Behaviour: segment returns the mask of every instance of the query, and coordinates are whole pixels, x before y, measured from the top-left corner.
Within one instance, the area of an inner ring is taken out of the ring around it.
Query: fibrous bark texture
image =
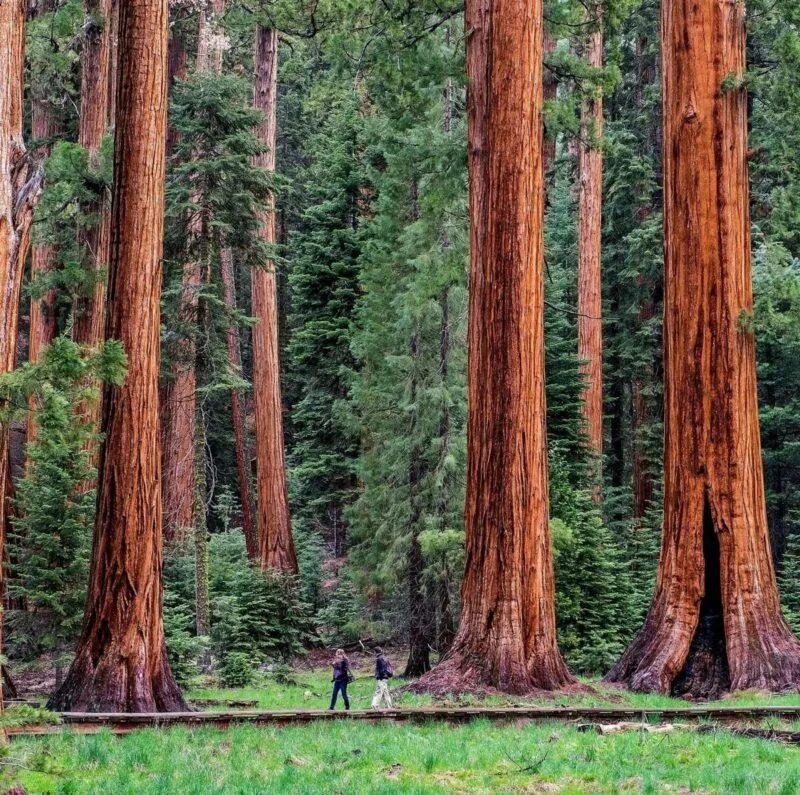
[[[638,690],[708,697],[728,689],[760,688],[779,691],[800,685],[800,645],[782,617],[768,536],[758,418],[754,340],[752,331],[751,252],[746,149],[747,100],[743,87],[745,68],[744,4],[714,0],[669,0],[662,5],[664,133],[665,297],[664,324],[665,408],[665,489],[663,544],[655,594],[643,629],[607,678]]]
[[[594,493],[597,499],[600,495],[600,481],[599,460],[603,447],[603,415],[602,370],[603,352],[602,329],[601,266],[602,157],[599,141],[603,128],[603,104],[601,90],[595,89],[594,95],[583,102],[581,114],[581,138],[578,151],[579,191],[578,200],[578,352],[585,381],[583,408],[585,430],[591,450],[598,456]],[[599,5],[591,5],[589,18],[592,28],[586,37],[585,56],[589,66],[600,69],[603,64],[603,36],[600,17],[601,9]]]
[[[471,231],[468,394],[468,462],[466,508],[466,567],[462,588],[462,609],[459,629],[446,659],[420,680],[420,689],[445,692],[492,686],[511,693],[558,688],[572,681],[556,645],[553,574],[549,535],[543,337],[542,6],[540,0],[468,0],[466,7],[468,94],[468,135]]]
[[[50,707],[59,710],[141,712],[185,710],[185,703],[171,673],[166,654],[161,614],[162,601],[161,512],[158,439],[158,394],[161,263],[162,253],[166,114],[167,0],[121,0],[119,4],[119,75],[117,88],[107,338],[120,340],[128,357],[128,373],[123,386],[105,385],[102,426],[105,435],[89,585],[83,628],[74,660],[65,681],[51,699]]]
[[[253,330],[253,376],[259,551],[261,568],[272,568],[291,573],[297,572],[297,562],[291,528],[285,464],[278,342],[277,293],[275,265],[269,260],[263,268],[253,268],[251,277],[252,313],[257,320]],[[271,171],[275,169],[278,48],[277,32],[273,29],[259,26],[256,32],[254,104],[264,115],[257,134],[266,150],[256,158],[256,165]],[[276,242],[274,197],[262,211],[261,237],[269,246]]]
[[[42,178],[41,169],[28,157],[23,140],[22,109],[26,3],[22,0],[7,0],[0,4],[0,111],[0,374],[14,369],[21,287],[34,209],[41,191]],[[7,484],[9,480],[9,426],[0,423],[0,560],[2,560],[5,535]],[[4,590],[4,567],[0,566],[0,600]],[[2,638],[2,613],[0,613],[0,642]]]

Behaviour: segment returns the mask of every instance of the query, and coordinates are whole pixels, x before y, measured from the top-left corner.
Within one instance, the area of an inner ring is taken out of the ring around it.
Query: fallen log
[[[202,707],[212,707],[219,706],[241,708],[247,708],[256,707],[258,703],[257,699],[224,699],[202,698],[196,699],[189,699],[189,703],[193,706]]]
[[[595,732],[602,735],[608,735],[631,731],[638,731],[653,734],[659,734],[668,733],[681,728],[687,728],[687,726],[677,726],[671,723],[655,724],[651,724],[639,722],[618,722],[616,723],[588,723],[580,724],[576,727],[579,732]]]

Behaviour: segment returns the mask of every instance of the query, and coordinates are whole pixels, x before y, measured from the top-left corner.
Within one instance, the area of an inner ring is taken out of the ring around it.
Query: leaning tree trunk
[[[446,660],[420,680],[420,690],[455,691],[488,685],[511,693],[526,693],[536,688],[555,689],[572,681],[556,645],[553,573],[549,531],[543,335],[542,7],[541,0],[468,0],[466,7],[467,49],[471,242],[468,391],[468,462],[466,508],[466,559],[460,627]]]
[[[275,264],[269,259],[262,268],[253,268],[251,277],[252,313],[256,321],[252,334],[253,356],[253,376],[259,553],[261,567],[295,573],[298,569],[290,522],[284,448],[278,342],[277,296]],[[273,29],[259,26],[256,31],[254,105],[265,114],[258,130],[258,138],[266,150],[256,158],[256,165],[273,172],[275,168],[278,48],[277,32]],[[260,235],[266,244],[272,246],[276,241],[274,197],[271,197],[262,214]]]
[[[603,356],[602,327],[601,271],[602,155],[599,142],[603,127],[603,104],[601,90],[595,89],[592,97],[584,100],[581,113],[581,133],[578,154],[579,187],[578,192],[578,353],[585,382],[583,397],[583,413],[588,444],[596,457],[593,485],[594,497],[599,500],[601,492],[600,458],[603,448],[603,390],[602,368]],[[600,5],[591,5],[588,21],[593,26],[586,38],[585,58],[591,67],[598,69],[603,66],[603,37]]]
[[[50,707],[56,710],[142,712],[182,710],[186,706],[168,664],[161,616],[162,602],[161,508],[158,438],[158,394],[161,264],[163,235],[164,169],[166,118],[167,0],[119,0],[119,75],[117,88],[107,338],[121,340],[129,361],[125,384],[105,387],[102,428],[105,435],[89,585],[83,627],[75,658],[63,684],[50,700]]]
[[[665,489],[663,543],[655,594],[643,628],[608,678],[637,690],[711,697],[729,689],[759,688],[779,691],[800,686],[800,645],[782,617],[768,535],[759,431],[754,340],[752,325],[751,252],[746,143],[747,101],[745,90],[745,21],[743,4],[703,0],[687,5],[669,0],[662,5],[664,133],[665,296],[664,322],[665,406]]]

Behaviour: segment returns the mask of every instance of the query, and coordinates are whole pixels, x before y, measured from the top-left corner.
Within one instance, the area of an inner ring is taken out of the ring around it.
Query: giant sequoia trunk
[[[253,268],[251,277],[252,313],[257,322],[253,328],[253,375],[259,552],[260,566],[292,573],[297,572],[297,561],[291,529],[285,466],[278,342],[277,287],[274,261],[268,260],[263,268]],[[270,171],[275,169],[278,52],[277,32],[273,29],[259,26],[256,32],[254,103],[264,115],[258,130],[259,139],[266,149],[256,160],[257,165]],[[265,243],[274,246],[276,239],[274,199],[270,199],[262,214],[261,235]]]
[[[24,80],[25,0],[7,0],[0,4],[0,118],[0,374],[14,369],[21,287],[34,209],[41,191],[41,169],[29,158],[24,146],[22,105]],[[9,475],[9,426],[0,423],[0,561],[2,560],[6,531],[5,522],[9,514],[6,504]],[[4,591],[4,566],[0,566],[0,601]],[[2,638],[2,615],[0,611],[0,642]]]
[[[665,202],[665,493],[663,543],[655,595],[643,629],[607,678],[637,690],[711,697],[727,689],[760,688],[779,691],[800,686],[800,645],[782,617],[769,543],[759,434],[752,310],[746,123],[744,6],[740,3],[699,0],[692,5],[669,0],[662,5]]]
[[[583,411],[588,442],[593,452],[600,456],[603,448],[603,417],[602,368],[603,356],[601,278],[602,154],[599,143],[603,127],[603,101],[599,89],[595,89],[594,95],[583,103],[581,114],[581,137],[578,153],[579,192],[578,285],[578,352],[585,381]],[[585,56],[589,65],[600,69],[603,64],[603,35],[600,20],[600,5],[592,5],[591,9],[593,29],[587,34]],[[594,491],[596,498],[600,496],[599,459]]]
[[[66,679],[49,703],[57,710],[142,712],[182,710],[186,707],[168,664],[162,622],[161,500],[159,482],[158,426],[159,312],[162,255],[166,108],[167,6],[165,0],[119,0],[119,74],[117,90],[111,246],[109,276],[107,338],[121,340],[129,361],[125,385],[105,387],[102,426],[105,436],[90,577],[83,628],[74,660]]]
[[[542,5],[540,0],[468,0],[466,7],[468,94],[468,134],[471,236],[468,391],[468,462],[466,508],[466,560],[460,626],[446,659],[419,681],[421,690],[456,691],[489,685],[515,694],[560,687],[572,681],[556,645],[553,575],[549,533],[543,337]]]

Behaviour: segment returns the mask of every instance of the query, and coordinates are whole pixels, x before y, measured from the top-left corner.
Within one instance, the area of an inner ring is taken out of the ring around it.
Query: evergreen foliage
[[[0,376],[0,402],[7,407],[0,420],[5,422],[24,414],[27,403],[33,407],[30,417],[36,424],[36,435],[28,444],[25,476],[16,484],[15,520],[9,542],[12,571],[11,603],[20,607],[9,611],[10,652],[28,657],[48,652],[65,653],[79,635],[88,578],[88,566],[94,516],[95,491],[86,487],[96,474],[91,462],[90,443],[96,441],[94,429],[82,419],[81,408],[100,399],[95,378],[119,384],[124,376],[125,359],[120,346],[110,341],[98,353],[88,353],[69,340],[58,336],[36,364],[27,364],[8,375]]]

